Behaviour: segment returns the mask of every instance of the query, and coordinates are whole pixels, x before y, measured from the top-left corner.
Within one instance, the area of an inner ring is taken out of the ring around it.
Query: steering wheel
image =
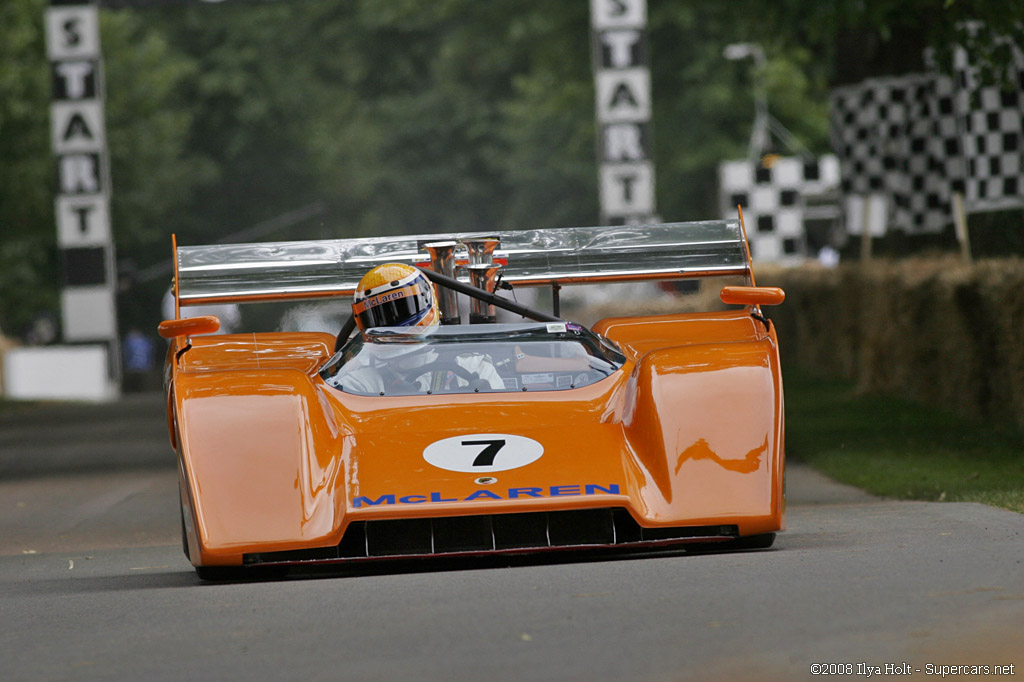
[[[461,379],[465,379],[471,389],[486,390],[490,389],[490,384],[477,373],[469,371],[454,360],[448,359],[439,359],[411,370],[396,372],[404,380],[412,382],[426,374],[437,372],[450,372]]]
[[[406,381],[410,381],[424,374],[442,371],[449,371],[472,384],[477,381],[483,380],[479,375],[468,370],[452,360],[445,359],[443,360],[436,360],[414,368],[410,370],[402,371],[396,370]]]

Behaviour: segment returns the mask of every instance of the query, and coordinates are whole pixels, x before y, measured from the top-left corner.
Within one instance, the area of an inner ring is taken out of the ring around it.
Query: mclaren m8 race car
[[[756,286],[741,221],[710,222],[204,246],[175,246],[175,319],[161,323],[159,333],[170,340],[164,375],[170,436],[178,461],[184,551],[202,579],[214,579],[323,564],[348,565],[366,561],[613,548],[621,550],[767,548],[784,525],[783,397],[776,332],[760,307],[783,302],[781,289]],[[365,272],[386,262],[414,266],[434,283],[442,323],[427,329],[404,327],[358,329],[351,319],[335,333],[277,332],[213,335],[220,324],[215,316],[186,317],[187,306],[351,296]],[[559,288],[569,284],[730,277],[745,284],[721,287],[720,299],[737,307],[710,312],[602,319],[590,328],[559,318]],[[494,292],[507,287],[551,287],[552,312],[530,309]],[[460,296],[472,304],[468,320],[459,309]],[[515,321],[497,321],[496,309],[509,311]]]

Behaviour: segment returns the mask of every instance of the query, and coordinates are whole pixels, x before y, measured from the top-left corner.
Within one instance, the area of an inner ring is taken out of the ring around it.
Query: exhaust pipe
[[[493,258],[494,252],[500,243],[500,239],[493,237],[469,239],[463,242],[467,248],[469,263],[467,270],[470,276],[470,282],[475,287],[494,294],[494,280],[501,267],[494,265]],[[475,298],[471,298],[470,324],[495,323],[497,319],[495,306]]]
[[[464,240],[468,253],[470,266],[474,265],[485,264],[489,265],[493,263],[493,253],[500,244],[500,240],[496,238],[479,238],[475,239]]]
[[[480,263],[467,266],[469,272],[472,286],[493,294],[495,279],[502,266],[495,264]],[[491,303],[475,298],[471,298],[470,324],[493,323],[497,321],[496,307]]]
[[[435,272],[450,278],[455,278],[455,258],[454,254],[457,244],[454,240],[428,243],[424,245],[430,256],[431,269]],[[444,325],[456,325],[461,323],[456,292],[449,288],[439,284],[436,288],[441,319],[440,323]]]

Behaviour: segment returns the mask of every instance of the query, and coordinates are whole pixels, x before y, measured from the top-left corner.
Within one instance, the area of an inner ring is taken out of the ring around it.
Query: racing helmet
[[[432,283],[416,268],[406,264],[391,263],[373,267],[360,281],[353,300],[353,314],[360,331],[375,327],[394,327],[398,326],[432,328],[438,324],[440,315]]]

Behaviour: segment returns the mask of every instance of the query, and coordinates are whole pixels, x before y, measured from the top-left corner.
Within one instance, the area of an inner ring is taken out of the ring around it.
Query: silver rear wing
[[[321,240],[175,247],[176,291],[179,305],[198,305],[231,302],[237,303],[331,297],[352,294],[363,275],[373,267],[390,261],[425,266],[430,262],[424,244],[443,241],[463,242],[487,237],[501,240],[493,260],[503,265],[502,279],[518,286],[534,286],[650,280],[665,280],[720,276],[743,276],[752,283],[750,258],[742,226],[737,220],[725,220],[633,226],[611,226]],[[466,253],[456,251],[456,261],[466,261]],[[463,271],[459,279],[469,280]]]

